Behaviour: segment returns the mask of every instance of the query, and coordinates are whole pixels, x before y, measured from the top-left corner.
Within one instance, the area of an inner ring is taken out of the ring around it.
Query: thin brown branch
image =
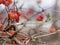
[[[46,34],[45,35],[41,35],[33,37],[34,38],[39,38],[43,37],[52,35],[58,33],[56,32],[52,33]]]

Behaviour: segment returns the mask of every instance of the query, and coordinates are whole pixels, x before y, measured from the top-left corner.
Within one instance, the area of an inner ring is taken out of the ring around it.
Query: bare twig
[[[16,38],[14,36],[14,40],[20,45],[25,45],[25,44],[21,42]]]
[[[43,37],[52,35],[58,33],[56,32],[48,34],[38,36],[32,37],[35,38],[39,38]]]
[[[5,22],[7,18],[7,16],[4,20],[4,22],[2,24],[4,25]]]

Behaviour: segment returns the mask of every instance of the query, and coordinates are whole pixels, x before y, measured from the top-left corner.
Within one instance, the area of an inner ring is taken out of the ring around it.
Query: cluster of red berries
[[[0,4],[4,4],[5,6],[9,6],[12,2],[12,0],[0,0]]]
[[[11,22],[13,22],[15,20],[17,22],[21,21],[19,19],[19,18],[22,14],[22,12],[20,11],[13,10],[13,11],[8,13],[8,16]]]
[[[36,20],[39,21],[43,21],[44,19],[44,13],[40,13],[42,14],[39,14],[36,16]]]

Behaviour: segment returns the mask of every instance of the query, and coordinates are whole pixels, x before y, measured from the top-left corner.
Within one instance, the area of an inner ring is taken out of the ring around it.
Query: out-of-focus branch
[[[35,38],[39,38],[43,37],[52,35],[58,33],[56,32],[52,33],[51,33],[43,35],[32,37]]]

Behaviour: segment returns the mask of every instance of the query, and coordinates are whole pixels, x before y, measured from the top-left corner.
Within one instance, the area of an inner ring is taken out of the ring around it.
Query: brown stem
[[[4,25],[5,22],[7,18],[7,16],[2,24]]]
[[[52,35],[58,33],[56,32],[48,34],[37,36],[33,37],[35,38],[39,38],[43,37]]]

